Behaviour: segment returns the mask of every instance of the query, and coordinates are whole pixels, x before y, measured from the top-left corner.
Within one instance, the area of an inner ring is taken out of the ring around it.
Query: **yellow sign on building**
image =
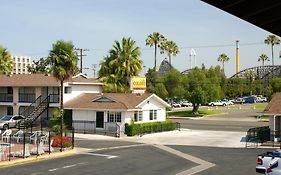
[[[133,76],[131,80],[131,89],[132,91],[137,90],[145,90],[146,88],[146,78],[144,77]]]

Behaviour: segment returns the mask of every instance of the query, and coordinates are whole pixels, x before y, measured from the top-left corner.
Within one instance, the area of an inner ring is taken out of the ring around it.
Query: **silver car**
[[[14,127],[16,127],[19,122],[25,119],[25,117],[20,115],[4,115],[0,120],[0,129],[6,130],[7,129]]]

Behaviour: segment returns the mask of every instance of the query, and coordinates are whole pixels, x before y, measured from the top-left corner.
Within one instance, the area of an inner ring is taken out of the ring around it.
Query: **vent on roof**
[[[96,99],[95,99],[91,102],[115,102],[115,101],[110,99],[106,97],[101,97]]]

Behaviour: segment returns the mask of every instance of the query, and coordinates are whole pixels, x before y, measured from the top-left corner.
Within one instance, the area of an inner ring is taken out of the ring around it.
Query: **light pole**
[[[190,55],[189,53],[190,59],[190,69],[192,69],[192,57],[194,60],[194,67],[196,67],[196,60],[195,56],[196,58],[196,53],[194,49],[192,48],[190,51]]]

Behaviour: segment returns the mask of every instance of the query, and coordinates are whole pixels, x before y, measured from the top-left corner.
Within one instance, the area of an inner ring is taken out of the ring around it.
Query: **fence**
[[[74,148],[74,129],[65,131],[61,140],[60,134],[58,135],[50,131],[41,131],[41,130],[30,132],[22,130],[18,130],[14,129],[14,130],[9,129],[4,131],[0,136],[1,140],[0,145],[0,161],[9,161],[21,158],[26,158],[32,156],[37,156],[45,154],[49,154],[53,152],[63,151],[67,148]]]
[[[261,144],[275,139],[272,139],[276,136],[275,133],[270,132],[270,130],[268,126],[264,126],[266,127],[260,127],[250,128],[247,132],[246,139],[246,143],[245,147],[247,148],[250,144],[254,144],[255,147],[257,147],[259,143]],[[280,137],[280,131],[279,133],[279,139]]]
[[[72,122],[72,126],[75,130],[76,132],[85,133],[83,134],[90,133],[95,133],[93,134],[99,133],[107,135],[113,135],[116,137],[120,137],[120,126],[117,124],[119,123],[109,122],[98,123],[95,121],[77,120],[73,121]]]

